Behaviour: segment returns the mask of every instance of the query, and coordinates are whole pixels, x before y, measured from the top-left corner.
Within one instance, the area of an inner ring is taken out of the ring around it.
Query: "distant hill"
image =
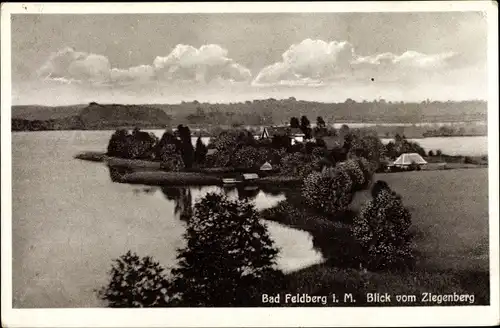
[[[32,106],[12,106],[13,127],[29,130],[32,124],[37,130],[44,129],[112,129],[120,127],[162,128],[166,125],[186,124],[192,126],[233,126],[281,124],[289,122],[291,117],[306,115],[311,122],[315,122],[317,116],[322,116],[328,124],[337,123],[402,123],[474,122],[487,120],[487,103],[483,101],[449,101],[445,102],[429,101],[417,103],[387,102],[383,100],[368,102],[357,102],[349,99],[342,103],[325,103],[295,100],[295,97],[283,100],[267,99],[225,104],[201,103],[197,101],[174,104],[136,105],[101,104],[93,103],[82,105],[54,107]]]
[[[135,105],[100,104],[93,102],[86,106],[81,105],[58,107],[18,106],[14,106],[12,110],[12,131],[35,130],[71,130],[78,129],[89,130],[112,129],[123,127],[128,128],[137,126],[143,128],[163,128],[167,126],[171,123],[171,116],[165,113],[163,110],[147,106]]]

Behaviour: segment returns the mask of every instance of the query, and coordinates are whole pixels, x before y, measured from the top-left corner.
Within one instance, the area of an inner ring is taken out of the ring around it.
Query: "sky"
[[[12,104],[65,105],[91,102],[110,103],[176,103],[195,100],[206,102],[236,102],[257,99],[294,97],[303,100],[326,102],[341,102],[348,98],[360,101],[378,99],[400,101],[487,99],[487,20],[480,12],[393,13],[287,13],[138,14],[14,14],[11,19]]]

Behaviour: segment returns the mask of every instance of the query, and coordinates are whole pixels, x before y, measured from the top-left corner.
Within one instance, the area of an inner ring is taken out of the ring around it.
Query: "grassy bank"
[[[328,263],[311,266],[301,270],[287,274],[287,287],[281,294],[290,293],[305,293],[319,296],[336,294],[340,299],[340,303],[333,303],[330,299],[326,306],[435,306],[460,305],[484,305],[489,304],[489,273],[485,271],[458,270],[395,272],[365,272],[355,269],[344,269],[335,267]],[[437,298],[434,302],[425,300],[425,293],[431,293],[437,295],[462,294],[473,295],[474,299],[461,302],[440,302]],[[369,303],[367,299],[367,293],[388,293],[391,297],[389,303]],[[396,295],[414,295],[415,299],[409,299],[405,302],[397,300]],[[351,294],[356,303],[343,301],[344,294]],[[312,304],[309,306],[323,306],[320,304]],[[306,303],[299,306],[308,306]]]
[[[106,153],[104,152],[95,152],[90,151],[86,152],[80,153],[74,156],[74,158],[87,161],[98,162],[104,162],[107,157]]]
[[[414,245],[417,262],[414,271],[402,272],[370,272],[364,273],[354,266],[352,259],[356,252],[356,247],[349,233],[348,215],[355,215],[371,197],[368,190],[356,194],[351,207],[352,213],[345,215],[343,223],[336,218],[301,214],[304,207],[297,196],[300,190],[289,190],[287,198],[299,209],[294,211],[284,208],[281,212],[286,215],[269,215],[269,210],[264,211],[266,219],[276,221],[291,227],[311,233],[314,248],[322,252],[326,263],[309,267],[287,275],[288,283],[287,292],[306,293],[313,295],[330,295],[334,293],[352,293],[357,301],[356,305],[371,305],[366,303],[366,293],[380,293],[416,295],[417,301],[404,304],[393,301],[384,305],[448,305],[444,303],[440,304],[422,302],[422,293],[448,294],[452,293],[474,294],[474,304],[488,304],[489,300],[488,181],[488,169],[474,169],[458,170],[450,171],[407,172],[375,175],[374,180],[384,180],[402,197],[404,205],[410,210],[412,217],[412,226],[411,231],[414,236]],[[338,306],[350,306],[341,302]]]
[[[134,184],[155,185],[175,185],[179,186],[184,185],[219,185],[223,182],[220,178],[213,176],[200,173],[188,172],[175,172],[153,171],[139,171],[137,172],[127,173],[121,176],[117,182]]]

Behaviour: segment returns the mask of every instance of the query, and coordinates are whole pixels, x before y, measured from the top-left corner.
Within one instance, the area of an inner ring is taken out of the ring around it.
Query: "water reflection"
[[[179,216],[180,220],[187,221],[191,217],[192,213],[193,197],[192,198],[191,188],[187,187],[182,188],[176,187],[170,187],[164,186],[160,188],[162,192],[166,198],[174,203],[174,214]]]

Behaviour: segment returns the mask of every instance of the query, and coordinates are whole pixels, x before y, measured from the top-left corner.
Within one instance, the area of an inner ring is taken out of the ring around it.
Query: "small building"
[[[427,163],[422,157],[422,156],[417,153],[405,153],[403,154],[402,154],[394,161],[392,165],[397,167],[406,168],[413,164],[418,166],[419,167],[420,167],[427,164]]]
[[[246,181],[255,181],[259,179],[259,178],[258,174],[254,173],[245,173],[241,176],[243,176],[243,180]]]
[[[207,155],[214,155],[217,151],[217,149],[208,149],[207,151]]]
[[[268,162],[265,162],[260,168],[261,171],[271,171],[273,169],[272,165]]]
[[[260,135],[260,139],[270,139],[276,136],[288,136],[291,140],[292,145],[298,142],[304,142],[305,134],[298,128],[294,128],[283,126],[278,127],[265,127]]]

